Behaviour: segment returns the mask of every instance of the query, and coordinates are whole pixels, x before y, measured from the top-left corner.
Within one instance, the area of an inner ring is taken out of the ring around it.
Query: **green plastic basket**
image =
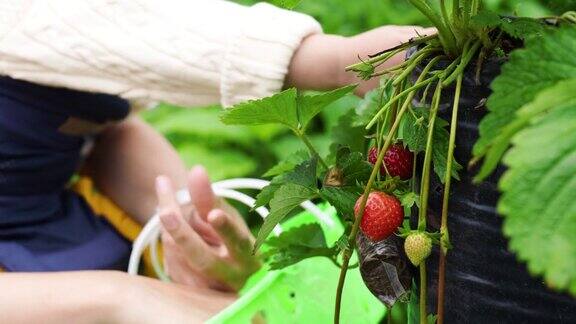
[[[301,262],[281,270],[271,271],[263,268],[249,279],[245,287],[241,290],[239,299],[207,322],[213,324],[251,323],[258,318],[263,319],[266,324],[287,323],[333,323],[335,295],[339,273],[339,269],[328,259],[321,257],[316,257]],[[358,268],[349,270],[344,290],[344,296],[342,302],[341,323],[378,323],[386,313],[385,307],[367,290],[362,280]],[[343,231],[343,227],[336,216],[335,210],[331,207],[321,207],[326,214],[330,215],[336,225],[331,228],[325,224],[321,224],[328,242],[333,243],[339,238]],[[303,212],[283,223],[281,228],[286,229],[308,223],[318,222],[314,216],[307,212]],[[355,256],[350,263],[356,263]]]

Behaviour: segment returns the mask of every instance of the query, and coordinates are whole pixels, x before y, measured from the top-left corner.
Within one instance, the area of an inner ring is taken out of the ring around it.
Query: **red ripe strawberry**
[[[395,197],[379,191],[374,191],[369,194],[360,227],[363,233],[373,241],[380,241],[387,238],[395,232],[402,223],[404,218],[404,214],[403,209],[398,199]],[[355,207],[355,213],[358,214],[362,196],[357,201]]]
[[[382,175],[386,174],[386,169],[391,177],[398,177],[403,180],[406,180],[412,177],[414,158],[413,154],[401,144],[393,144],[388,150],[385,155],[383,163],[380,171]],[[376,147],[372,147],[369,152],[368,159],[372,165],[376,164],[378,152]]]

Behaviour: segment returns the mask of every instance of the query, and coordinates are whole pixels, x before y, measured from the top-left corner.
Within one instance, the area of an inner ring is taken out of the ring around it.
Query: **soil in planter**
[[[532,278],[528,272],[526,266],[516,260],[516,256],[507,250],[507,241],[502,232],[502,219],[497,213],[495,207],[499,197],[497,183],[504,170],[504,166],[500,166],[495,174],[478,186],[471,183],[477,170],[462,170],[460,174],[461,180],[452,182],[448,222],[453,249],[448,252],[446,267],[445,306],[445,323],[576,323],[576,300],[570,296],[552,291],[544,285],[541,278]],[[462,93],[458,121],[455,157],[464,167],[472,157],[472,148],[478,137],[478,124],[487,111],[484,104],[491,92],[488,86],[498,74],[503,63],[500,58],[485,61],[478,84],[475,76],[477,68],[473,65],[466,71]],[[430,193],[428,220],[429,231],[440,231],[443,185],[436,177],[432,177]],[[436,313],[438,267],[439,250],[437,245],[428,261],[428,313]],[[453,88],[445,89],[438,115],[449,122],[451,116],[451,108],[453,100]]]

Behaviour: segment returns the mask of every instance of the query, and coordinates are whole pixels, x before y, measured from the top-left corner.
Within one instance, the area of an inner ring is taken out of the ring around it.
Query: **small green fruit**
[[[418,266],[430,255],[432,247],[432,239],[425,233],[421,232],[417,232],[409,235],[406,239],[404,243],[404,247],[406,254],[411,262],[416,266]]]

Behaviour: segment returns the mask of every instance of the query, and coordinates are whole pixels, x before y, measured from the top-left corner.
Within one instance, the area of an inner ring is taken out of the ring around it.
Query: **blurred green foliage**
[[[259,177],[280,160],[304,148],[301,143],[283,128],[274,126],[244,127],[224,126],[218,119],[222,107],[189,108],[185,109],[164,105],[143,113],[144,118],[169,139],[189,166],[202,163],[207,169],[214,180],[237,177],[251,176]],[[420,25],[426,24],[426,20],[404,0],[303,0],[294,10],[310,14],[320,21],[326,33],[353,35],[385,24]],[[349,96],[338,101],[325,109],[311,127],[312,140],[321,150],[320,154],[327,154],[332,128],[336,125],[338,118],[358,104],[359,98]],[[535,0],[484,0],[488,7],[501,13],[535,16],[548,14],[541,3]],[[257,2],[252,0],[238,0],[237,2],[248,5]]]

